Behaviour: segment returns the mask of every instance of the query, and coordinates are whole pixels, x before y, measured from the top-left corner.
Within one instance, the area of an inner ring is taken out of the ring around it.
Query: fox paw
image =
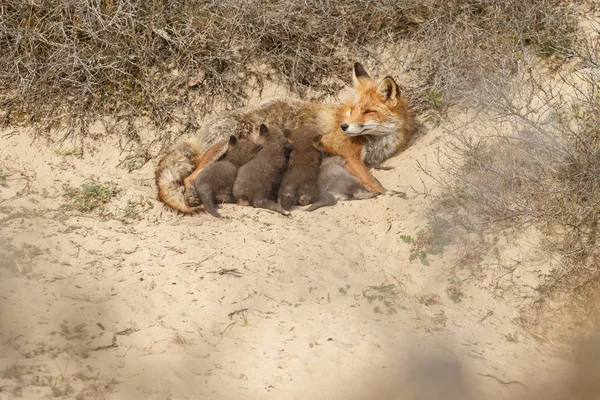
[[[376,170],[380,170],[387,171],[392,170],[395,168],[390,166],[377,165],[373,167]]]
[[[387,196],[399,197],[405,199],[406,199],[406,193],[404,192],[396,191],[392,190],[388,190],[383,194]]]
[[[308,205],[312,203],[312,199],[311,196],[307,194],[304,194],[299,198],[298,203],[300,206],[304,206]]]
[[[200,206],[201,202],[194,188],[186,188],[184,192],[184,199],[186,203],[189,207],[193,207]]]

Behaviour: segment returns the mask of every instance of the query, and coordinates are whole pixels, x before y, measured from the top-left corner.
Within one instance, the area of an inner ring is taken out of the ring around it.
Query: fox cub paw
[[[298,202],[300,206],[305,206],[310,204],[314,201],[312,201],[312,197],[308,194],[304,194],[301,196],[300,197]]]
[[[193,188],[186,188],[184,192],[184,198],[187,206],[191,207],[195,207],[201,205],[201,203],[200,199],[197,194],[196,190],[192,187]]]

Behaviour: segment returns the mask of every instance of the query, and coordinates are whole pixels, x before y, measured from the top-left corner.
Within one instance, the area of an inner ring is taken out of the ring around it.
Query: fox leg
[[[368,191],[361,188],[360,190],[353,194],[352,198],[356,200],[359,200],[370,199],[379,195],[379,193],[375,192]]]
[[[225,142],[221,143],[217,143],[210,148],[204,153],[198,155],[196,162],[196,169],[191,175],[184,179],[184,197],[187,204],[197,204],[199,201],[195,188],[195,181],[198,175],[205,167],[216,159],[222,153],[223,149],[227,144]]]
[[[250,206],[250,203],[247,197],[247,196],[244,195],[237,199],[236,204],[242,206]]]
[[[311,212],[319,208],[329,206],[333,206],[337,204],[337,200],[334,195],[329,192],[323,192],[320,196],[319,200],[306,209],[306,211],[310,211]]]
[[[345,168],[363,184],[369,191],[385,193],[386,191],[378,180],[370,173],[363,160],[363,150],[365,146],[365,139],[360,137],[351,138],[346,136],[341,137],[336,134],[329,134],[322,137],[319,143],[323,151],[327,153],[342,156],[346,161]]]
[[[312,203],[314,199],[310,194],[309,194],[306,193],[299,197],[298,203],[300,206],[304,206],[308,205]]]
[[[398,197],[405,199],[406,199],[406,193],[404,192],[397,191],[393,190],[389,190],[387,191],[386,191],[385,195],[391,196]]]
[[[197,189],[197,194],[200,198],[202,203],[207,211],[208,212],[215,217],[219,218],[222,216],[218,212],[215,206],[214,201],[212,190],[208,184],[199,185]]]
[[[362,160],[354,158],[346,158],[346,163],[345,167],[349,172],[361,181],[361,182],[369,191],[374,192],[385,193],[386,191],[381,184],[369,171]]]
[[[253,202],[253,206],[257,208],[259,208],[268,209],[282,214],[287,216],[290,215],[290,212],[286,210],[280,205],[276,202],[271,200],[265,199],[258,199]]]

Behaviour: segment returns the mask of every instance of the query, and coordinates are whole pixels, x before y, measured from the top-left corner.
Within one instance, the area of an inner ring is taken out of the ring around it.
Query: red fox
[[[255,106],[249,106],[215,115],[204,124],[196,137],[175,145],[167,155],[160,161],[156,170],[156,181],[159,199],[167,205],[183,213],[192,214],[198,209],[186,204],[184,192],[195,190],[194,185],[197,176],[205,166],[218,159],[227,151],[228,139],[232,135],[242,139],[257,134],[260,124],[274,124],[293,130],[302,125],[314,125],[322,136],[321,144],[325,152],[343,157],[348,171],[362,182],[367,189],[374,192],[384,193],[385,189],[369,171],[369,167],[375,167],[404,148],[411,136],[414,124],[414,118],[394,79],[388,76],[378,83],[371,78],[360,63],[354,63],[353,81],[356,92],[355,97],[341,104],[327,105],[292,99],[274,99]]]

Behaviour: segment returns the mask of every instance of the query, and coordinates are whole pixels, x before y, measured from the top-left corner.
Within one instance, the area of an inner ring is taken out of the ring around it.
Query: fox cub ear
[[[321,140],[323,136],[324,135],[318,135],[313,138],[312,146],[316,149],[322,152],[323,152],[323,150]]]
[[[291,130],[286,128],[287,129],[283,129],[283,133],[285,137],[289,139],[292,134],[292,131]]]
[[[229,138],[229,146],[232,147],[236,145],[238,141],[236,137],[232,135]]]
[[[398,94],[399,90],[397,85],[395,81],[391,77],[387,76],[382,80],[377,89],[378,95],[384,100],[390,99],[391,100],[395,100]]]
[[[261,124],[259,130],[259,135],[266,135],[268,133],[268,129],[266,125],[265,124]]]
[[[362,64],[361,64],[357,62],[354,63],[353,72],[353,82],[355,87],[358,88],[361,84],[363,82],[367,80],[371,80],[371,78],[362,65]]]

